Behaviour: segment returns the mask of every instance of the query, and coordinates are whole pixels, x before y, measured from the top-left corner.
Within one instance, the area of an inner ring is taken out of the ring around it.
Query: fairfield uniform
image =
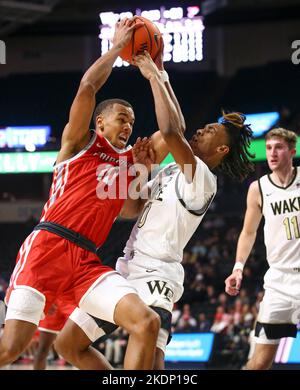
[[[97,248],[103,244],[125,201],[128,187],[134,176],[130,172],[130,168],[133,164],[132,150],[130,146],[123,150],[117,149],[105,138],[93,131],[88,145],[75,156],[54,166],[53,180],[49,198],[44,207],[40,222],[26,239],[22,245],[18,254],[15,268],[12,275],[6,297],[6,303],[10,300],[12,292],[19,289],[34,292],[41,302],[35,302],[40,307],[44,307],[43,311],[46,315],[48,310],[55,301],[63,296],[65,300],[78,305],[89,290],[109,273],[115,273],[114,269],[102,264],[97,255]],[[27,318],[24,313],[24,318],[18,318],[38,324],[41,318]]]

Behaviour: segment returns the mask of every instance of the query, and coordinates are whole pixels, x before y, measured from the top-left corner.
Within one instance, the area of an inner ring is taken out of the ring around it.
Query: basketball
[[[132,62],[132,56],[142,54],[145,50],[148,51],[152,59],[156,59],[155,58],[160,49],[161,44],[160,39],[161,34],[157,26],[150,20],[140,16],[134,18],[134,23],[140,22],[140,21],[144,22],[144,25],[133,32],[132,38],[128,45],[124,47],[119,56],[124,60],[128,62]]]

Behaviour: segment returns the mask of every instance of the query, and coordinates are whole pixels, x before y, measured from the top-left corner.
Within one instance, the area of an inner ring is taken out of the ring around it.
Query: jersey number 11
[[[292,230],[293,228],[294,234],[294,238],[300,238],[299,226],[297,216],[294,216],[291,218],[286,217],[283,221],[283,223],[285,227],[287,238],[288,240],[292,240],[293,239],[292,234]],[[292,229],[291,230],[291,226],[292,224]]]

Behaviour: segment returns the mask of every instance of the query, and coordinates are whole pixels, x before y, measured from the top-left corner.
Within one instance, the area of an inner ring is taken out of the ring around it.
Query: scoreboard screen
[[[99,36],[101,44],[101,54],[107,52],[112,47],[111,39],[113,36],[115,24],[117,21],[125,17],[142,16],[152,21],[156,24],[163,36],[164,42],[164,62],[183,63],[201,61],[203,58],[203,34],[204,28],[203,19],[200,13],[200,6],[194,6],[167,8],[163,5],[156,9],[147,10],[137,9],[119,13],[115,12],[101,12],[99,15],[101,23]],[[119,67],[130,65],[119,57],[113,65]]]

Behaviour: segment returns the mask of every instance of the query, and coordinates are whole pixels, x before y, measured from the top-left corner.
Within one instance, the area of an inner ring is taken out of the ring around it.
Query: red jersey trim
[[[92,130],[94,134],[92,136],[88,144],[78,153],[69,159],[63,161],[55,165],[54,164],[54,169],[63,165],[71,162],[77,159],[83,155],[94,143],[97,138],[97,133],[93,130]]]
[[[26,239],[21,247],[19,252],[20,256],[13,272],[11,278],[10,285],[12,284],[13,288],[17,288],[18,287],[17,282],[18,277],[24,268],[25,265],[27,261],[27,258],[34,240],[37,236],[39,233],[39,231],[35,232],[32,232]]]
[[[129,145],[124,149],[119,149],[111,144],[109,140],[105,137],[101,137],[107,142],[108,146],[112,148],[115,152],[119,154],[123,154],[132,149],[132,147],[133,146]]]

